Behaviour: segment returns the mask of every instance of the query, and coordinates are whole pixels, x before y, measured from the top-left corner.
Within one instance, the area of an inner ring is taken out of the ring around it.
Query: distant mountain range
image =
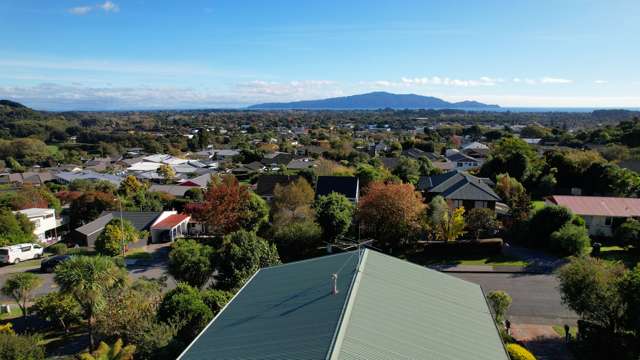
[[[385,92],[372,92],[370,93],[317,100],[311,100],[277,103],[265,103],[249,106],[248,109],[263,110],[277,110],[288,109],[311,110],[361,110],[382,109],[386,108],[395,109],[451,109],[474,110],[493,110],[501,108],[497,105],[489,105],[474,101],[450,102],[434,97],[411,94],[396,94]]]

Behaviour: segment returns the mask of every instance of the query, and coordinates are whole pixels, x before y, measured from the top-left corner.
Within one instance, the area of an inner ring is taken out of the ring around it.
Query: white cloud
[[[640,107],[640,96],[594,96],[586,95],[582,96],[574,95],[559,95],[555,96],[545,95],[498,94],[473,94],[445,96],[438,96],[438,94],[433,94],[449,101],[461,101],[471,99],[485,103],[494,104],[498,104],[503,107],[542,107],[551,108],[556,107],[579,108],[636,108]]]
[[[343,95],[342,91],[337,85],[336,81],[326,80],[296,80],[285,82],[254,80],[255,81],[246,82],[235,85],[239,96],[248,95],[253,98],[262,101],[278,101],[305,100],[322,97],[339,96]]]
[[[80,7],[75,7],[68,9],[68,12],[74,15],[84,15],[90,12],[93,8],[94,7],[88,6],[78,6]]]
[[[541,77],[540,82],[543,84],[566,84],[573,83],[573,80],[566,79],[562,78],[558,78],[550,77],[547,76],[542,78]]]
[[[111,1],[108,0],[103,3],[92,6],[89,5],[83,6],[74,7],[67,10],[70,13],[74,15],[85,15],[89,13],[94,10],[101,10],[105,12],[119,12],[119,6]]]
[[[119,6],[111,1],[107,0],[102,4],[97,5],[98,8],[100,8],[106,12],[118,12],[119,10]]]
[[[594,83],[597,84],[606,84],[609,82],[606,80],[595,80]]]
[[[421,77],[411,78],[403,77],[401,80],[403,84],[412,86],[423,85],[445,86],[462,87],[492,86],[505,81],[503,79],[493,78],[484,76],[478,79],[468,79],[470,80],[457,79],[446,77],[433,76],[431,77]]]

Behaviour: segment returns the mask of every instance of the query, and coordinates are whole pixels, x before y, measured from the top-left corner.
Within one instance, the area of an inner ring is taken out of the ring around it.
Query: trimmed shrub
[[[585,227],[579,226],[570,223],[565,225],[557,231],[553,232],[551,235],[551,242],[552,248],[566,255],[581,255],[586,253],[590,245],[591,240],[588,235],[588,231]]]
[[[640,245],[640,221],[633,219],[628,219],[623,223],[616,228],[614,235],[615,239],[620,242],[621,245],[628,246],[636,246]]]
[[[530,352],[526,349],[520,345],[513,343],[509,344],[507,344],[507,350],[511,359],[512,360],[536,360],[535,356]]]
[[[67,253],[68,249],[68,247],[63,243],[56,243],[46,248],[47,251],[55,255],[63,255]]]
[[[559,206],[546,206],[536,212],[535,212],[529,221],[529,239],[532,244],[543,247],[547,247],[552,233],[558,230],[573,219],[573,215],[569,209]]]

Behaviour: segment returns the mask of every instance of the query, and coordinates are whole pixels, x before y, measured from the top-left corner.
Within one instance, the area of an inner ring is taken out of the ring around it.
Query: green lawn
[[[541,209],[545,206],[545,202],[543,201],[532,201],[531,203],[533,212],[537,211]]]
[[[125,254],[125,258],[127,259],[146,260],[150,260],[153,256],[152,254],[147,252],[144,249],[140,248],[136,248],[138,249],[133,249],[129,251]]]
[[[43,259],[32,259],[34,260],[21,261],[20,263],[16,264],[11,264],[3,265],[3,267],[5,267],[11,272],[17,272],[22,270],[23,269],[34,267],[39,267],[42,260]]]
[[[564,326],[557,325],[553,325],[553,329],[560,337],[565,338],[565,331]],[[570,334],[572,339],[575,339],[577,336],[578,328],[574,326],[570,327],[569,332]]]
[[[53,154],[54,154],[58,153],[59,149],[60,148],[56,145],[47,145],[48,150]]]
[[[630,249],[626,249],[622,247],[618,246],[602,246],[601,251],[599,258],[611,262],[622,262],[626,267],[630,268],[634,268],[640,261],[640,255],[637,251]]]
[[[9,320],[20,317],[22,316],[22,312],[20,308],[15,303],[11,302],[12,303],[9,303],[11,309],[9,313],[0,314],[0,320]]]
[[[516,258],[503,255],[485,256],[472,256],[474,255],[467,256],[445,257],[429,256],[422,253],[407,255],[407,260],[422,265],[476,265],[499,266],[528,266],[527,262]]]

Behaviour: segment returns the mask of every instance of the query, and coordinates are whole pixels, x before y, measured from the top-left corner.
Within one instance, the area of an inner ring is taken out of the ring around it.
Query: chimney
[[[331,275],[331,293],[332,295],[336,295],[338,293],[337,284],[338,274],[335,273]]]

